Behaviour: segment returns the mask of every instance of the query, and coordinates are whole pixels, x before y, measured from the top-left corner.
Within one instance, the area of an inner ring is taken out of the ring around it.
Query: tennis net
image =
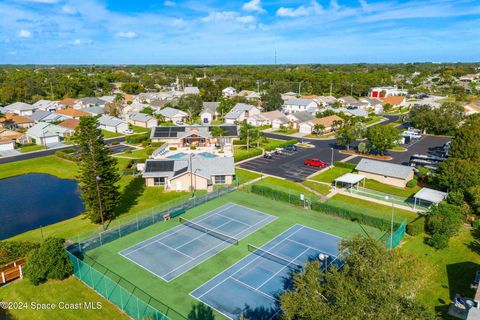
[[[301,265],[298,264],[293,261],[289,260],[286,259],[262,249],[251,244],[248,244],[248,251],[268,259],[285,266],[290,267],[301,268]]]
[[[210,228],[205,227],[196,223],[182,217],[180,217],[179,220],[182,224],[197,230],[208,234],[219,239],[233,244],[238,245],[239,241],[239,239],[233,237],[212,229]]]

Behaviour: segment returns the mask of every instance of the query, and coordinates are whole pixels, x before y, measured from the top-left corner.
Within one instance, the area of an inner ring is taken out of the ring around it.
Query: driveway
[[[136,150],[136,148],[131,146],[120,144],[116,145],[111,145],[107,146],[108,150],[109,148],[112,154],[116,154],[124,152],[128,150]]]

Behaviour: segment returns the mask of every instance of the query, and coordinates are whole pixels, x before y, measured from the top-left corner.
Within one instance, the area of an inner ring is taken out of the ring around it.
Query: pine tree
[[[79,174],[78,179],[87,214],[91,221],[97,223],[104,223],[106,219],[110,219],[114,218],[114,211],[120,200],[120,195],[117,183],[120,179],[117,169],[117,163],[116,159],[110,156],[110,151],[104,146],[104,138],[102,133],[98,126],[98,121],[96,117],[81,117],[79,125],[76,130],[76,139],[80,154]]]

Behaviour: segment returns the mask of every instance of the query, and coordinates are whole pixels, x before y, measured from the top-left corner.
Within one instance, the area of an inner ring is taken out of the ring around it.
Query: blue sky
[[[371,63],[476,61],[480,61],[480,0],[423,0],[419,1],[327,0],[306,1],[288,0],[252,0],[248,1],[186,0],[132,1],[94,0],[0,0],[0,63],[80,64],[272,64],[276,50],[278,63],[343,63],[366,62]]]

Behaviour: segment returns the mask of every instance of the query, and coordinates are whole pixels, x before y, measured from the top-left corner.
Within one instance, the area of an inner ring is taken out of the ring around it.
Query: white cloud
[[[32,32],[28,30],[23,29],[19,31],[18,31],[17,35],[21,38],[31,38],[32,36]]]
[[[21,2],[39,3],[44,4],[55,4],[61,1],[59,0],[21,0]]]
[[[210,12],[208,16],[201,18],[201,21],[206,22],[230,22],[235,21],[240,23],[241,24],[249,24],[255,22],[255,18],[254,17],[250,15],[244,16],[239,15],[237,12],[229,11],[222,11],[220,12]]]
[[[360,6],[361,4],[362,9],[367,10],[368,10],[368,4],[366,0],[359,0]]]
[[[86,40],[76,39],[72,41],[69,44],[77,46],[91,44],[94,42],[90,40]]]
[[[239,16],[236,20],[241,23],[251,23],[255,21],[255,18],[254,17],[249,15],[250,16]]]
[[[323,12],[323,7],[315,1],[312,1],[311,5],[307,7],[303,5],[300,6],[296,8],[290,8],[282,7],[277,10],[276,15],[282,17],[297,17],[306,16],[312,14],[319,14]]]
[[[131,39],[137,37],[137,34],[135,32],[131,31],[126,31],[128,32],[118,32],[116,35],[121,38],[127,38]]]
[[[252,0],[243,4],[242,9],[246,10],[247,11],[252,11],[260,13],[264,13],[267,11],[263,9],[261,5],[261,0]]]
[[[166,0],[164,3],[165,6],[172,7],[176,5],[176,4],[175,2],[170,0]]]
[[[334,10],[338,10],[340,7],[337,1],[338,0],[331,0],[330,3],[330,7]]]
[[[62,6],[62,12],[63,12],[70,15],[74,15],[78,13],[77,9],[74,7],[69,5],[66,5]]]

